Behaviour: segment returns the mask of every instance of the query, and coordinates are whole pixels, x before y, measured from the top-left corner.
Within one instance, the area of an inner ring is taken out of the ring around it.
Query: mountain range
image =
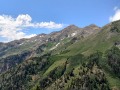
[[[112,22],[102,27],[99,27],[93,24],[90,25],[83,28],[80,28],[74,25],[71,25],[67,27],[60,31],[53,32],[49,34],[40,34],[34,37],[27,39],[23,38],[25,39],[16,40],[6,43],[0,43],[0,90],[120,90],[120,20],[114,22]]]

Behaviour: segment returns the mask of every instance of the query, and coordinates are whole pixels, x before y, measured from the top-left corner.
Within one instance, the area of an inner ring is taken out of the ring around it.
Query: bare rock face
[[[83,28],[83,32],[85,33],[85,36],[87,36],[91,34],[94,34],[100,31],[101,29],[101,28],[93,24],[90,25]]]

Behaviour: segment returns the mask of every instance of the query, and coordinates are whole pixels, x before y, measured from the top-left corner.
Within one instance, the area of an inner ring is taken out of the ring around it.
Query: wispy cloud
[[[34,36],[37,34],[32,34],[28,35],[22,31],[24,30],[31,27],[34,28],[40,28],[55,29],[62,28],[63,26],[63,24],[58,24],[54,22],[50,21],[51,22],[41,22],[33,23],[32,20],[31,16],[27,14],[23,15],[18,15],[17,18],[13,18],[12,16],[4,15],[0,15],[0,37],[6,38],[8,42],[9,41],[23,38],[29,38]]]
[[[120,20],[120,9],[118,7],[114,7],[115,14],[114,15],[109,17],[109,21],[111,22],[115,21]]]

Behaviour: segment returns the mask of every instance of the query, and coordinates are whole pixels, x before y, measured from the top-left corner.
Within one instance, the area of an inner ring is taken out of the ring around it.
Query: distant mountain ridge
[[[59,41],[64,38],[69,37],[67,38],[72,37],[73,37],[77,34],[84,34],[84,36],[88,35],[90,32],[91,34],[97,31],[97,29],[101,29],[100,28],[94,25],[93,26],[91,25],[87,27],[83,28],[80,28],[74,25],[71,25],[67,27],[60,31],[55,32],[48,34],[40,34],[36,36],[29,39],[24,39],[16,40],[6,43],[2,43],[1,41],[0,46],[1,46],[0,49],[2,51],[7,51],[7,48],[9,50],[10,49],[17,48],[23,46],[25,43],[28,44],[33,42],[35,44],[39,44],[49,42],[50,40],[53,41]],[[95,28],[96,31],[94,31]]]
[[[25,52],[31,52],[31,55],[25,56],[29,58],[31,58],[27,56],[33,56],[35,55],[35,51],[39,51],[35,49],[38,49],[40,47],[44,48],[46,45],[44,44],[51,42],[57,43],[66,38],[70,38],[72,39],[73,37],[77,37],[78,35],[82,36],[86,36],[85,37],[90,35],[91,34],[96,32],[97,30],[95,29],[100,29],[100,28],[94,25],[90,25],[90,26],[84,28],[80,28],[74,25],[71,25],[67,27],[60,31],[55,32],[48,34],[40,34],[36,36],[29,39],[24,39],[16,40],[6,43],[2,43],[0,44],[1,48],[0,46],[0,52],[1,50],[0,54],[1,62],[4,59],[10,57],[8,56],[13,56],[17,55],[22,54]],[[6,64],[2,67],[6,67],[5,68],[10,64]],[[39,50],[41,53],[45,50]],[[7,63],[13,62],[12,60],[9,62]],[[20,58],[19,56],[18,58]]]

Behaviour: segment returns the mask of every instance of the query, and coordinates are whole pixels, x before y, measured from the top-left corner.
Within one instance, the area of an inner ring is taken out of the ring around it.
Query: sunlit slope
[[[77,53],[82,53],[86,55],[89,55],[94,52],[99,51],[103,52],[110,48],[114,45],[116,44],[117,46],[117,43],[119,48],[120,36],[120,32],[119,34],[120,28],[120,21],[119,21],[112,23],[108,25],[104,26],[100,32],[94,35],[90,35],[89,37],[85,38],[83,38],[77,42],[73,44],[66,49],[66,51],[70,51],[65,54],[61,54],[64,55],[68,55],[66,56],[72,55],[79,54]],[[114,30],[112,32],[112,28],[115,27],[119,30],[118,31]]]

